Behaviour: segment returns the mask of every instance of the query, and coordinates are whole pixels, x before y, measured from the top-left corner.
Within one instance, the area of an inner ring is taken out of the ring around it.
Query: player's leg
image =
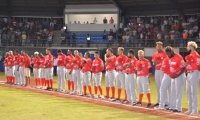
[[[26,81],[25,72],[25,67],[23,66],[21,66],[21,73],[22,71],[21,75],[22,79],[22,84],[23,86],[26,85]]]
[[[65,75],[66,73],[66,77],[68,89],[67,93],[68,95],[71,91],[71,80],[69,78],[69,74],[70,70],[68,69],[64,69],[66,70]]]
[[[121,93],[122,87],[120,79],[122,79],[122,74],[120,72],[116,72],[116,84],[118,91],[118,96],[116,100],[113,101],[116,102],[120,102]]]
[[[148,101],[147,107],[151,107],[151,97],[149,85],[149,78],[145,76],[144,78],[143,76],[143,89],[146,94]]]
[[[47,88],[46,89],[47,91],[50,87],[49,81],[48,78],[49,78],[48,74],[50,74],[49,71],[49,69],[47,68],[45,68],[45,76],[46,86]]]
[[[89,91],[89,93],[91,96],[92,92],[90,81],[91,77],[91,72],[87,72],[86,75],[86,81],[85,82],[87,87]]]
[[[157,93],[157,103],[153,106],[158,106],[159,104],[160,96],[160,92],[161,80],[161,76],[160,78],[161,74],[161,70],[155,70],[155,80]]]
[[[134,106],[137,102],[136,91],[136,75],[135,74],[131,74],[129,78],[129,81],[131,81],[127,84],[130,84],[130,90],[131,98],[131,102],[133,102]]]
[[[115,97],[115,74],[116,74],[115,70],[112,70],[109,75],[108,78],[109,76],[109,81],[112,92],[112,99],[116,98]]]
[[[53,90],[53,68],[49,68],[49,78],[50,90]]]
[[[63,92],[65,92],[66,86],[65,73],[65,67],[63,66],[62,65],[61,74],[62,88]]]
[[[83,82],[83,94],[86,95],[87,85],[86,86],[87,73],[85,73],[87,72],[83,73],[83,80],[82,78]]]
[[[96,77],[97,85],[96,84],[98,91],[99,89],[100,94],[100,98],[103,99],[104,99],[104,96],[103,96],[101,83],[102,77],[102,72],[98,73]]]
[[[132,102],[131,97],[131,91],[130,80],[131,74],[126,74],[125,79],[125,84],[126,92],[128,99],[129,102]]]
[[[122,88],[124,89],[125,101],[127,101],[127,94],[125,82],[125,72],[123,71],[120,77],[121,77],[120,80]]]
[[[191,114],[192,112],[192,103],[193,105],[192,101],[192,97],[191,84],[191,80],[192,74],[189,73],[187,76],[186,83],[186,90],[188,101],[188,112],[187,110],[186,114]]]
[[[143,82],[143,77],[142,76],[138,76],[137,78],[137,82],[139,95],[139,99],[136,105],[141,106],[142,105],[142,101],[143,95],[144,94],[142,82]]]
[[[27,68],[27,78],[29,88],[31,84],[30,81],[30,70],[31,69]]]
[[[76,76],[77,70],[73,70],[72,74],[74,86],[74,90],[72,94],[76,94],[78,89],[77,78],[77,74]]]
[[[61,70],[60,66],[57,66],[57,70],[58,82],[58,86],[57,91],[61,91]]]
[[[79,95],[80,95],[84,94],[82,93],[83,83],[82,85],[83,81],[82,83],[83,79],[83,74],[81,70],[77,70],[79,71],[77,74],[77,79],[79,80],[77,80],[79,88]]]
[[[110,89],[109,76],[110,72],[107,71],[105,75],[105,79],[106,89],[106,97],[109,98],[110,97],[109,94]]]
[[[94,87],[94,97],[97,98],[98,98],[97,91],[97,87],[98,81],[97,83],[98,79],[97,81],[98,77],[96,73],[95,75],[93,72],[92,76]]]

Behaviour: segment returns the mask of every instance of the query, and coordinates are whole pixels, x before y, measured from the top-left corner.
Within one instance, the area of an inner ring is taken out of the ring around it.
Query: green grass
[[[134,120],[147,120],[145,119],[152,120],[165,120],[165,118],[158,117],[156,116],[152,116],[144,114],[136,113],[128,111],[107,107],[76,101],[66,99],[53,96],[41,94],[42,93],[37,93],[25,91],[14,89],[15,88],[0,87],[0,97],[1,95],[0,102],[0,120],[90,120],[94,119],[97,120]]]

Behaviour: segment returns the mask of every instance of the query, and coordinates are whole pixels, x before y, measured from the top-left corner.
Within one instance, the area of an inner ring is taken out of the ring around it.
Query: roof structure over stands
[[[113,4],[120,8],[122,11],[121,13],[125,15],[141,16],[152,15],[162,15],[169,14],[173,15],[174,14],[178,15],[185,14],[189,14],[198,13],[200,10],[200,0],[0,0],[0,15],[6,15],[10,14],[13,16],[20,16],[24,15],[25,16],[29,15],[34,16],[32,15],[41,16],[54,16],[52,17],[58,16],[62,16],[65,5],[96,4]]]

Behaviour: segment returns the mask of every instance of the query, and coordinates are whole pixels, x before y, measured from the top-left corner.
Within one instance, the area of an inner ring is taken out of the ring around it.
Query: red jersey
[[[131,74],[135,73],[135,69],[137,61],[138,60],[134,57],[135,58],[130,58],[126,59],[125,63],[130,63],[130,67],[126,67],[125,70],[125,72]]]
[[[91,68],[93,73],[95,74],[101,72],[102,72],[103,68],[104,68],[104,64],[102,60],[103,59],[98,58],[98,59],[93,60],[92,64],[92,68]]]
[[[4,62],[4,66],[7,67],[8,65],[8,58],[5,58]]]
[[[66,59],[66,69],[73,69],[72,62],[72,61],[74,58],[74,56],[70,55],[72,56],[67,56]]]
[[[170,70],[169,59],[167,56],[163,61],[162,64],[161,69],[163,72],[164,73],[169,75],[170,74]]]
[[[19,66],[24,66],[25,64],[25,60],[24,56],[20,56],[18,59],[19,63]]]
[[[136,68],[140,70],[137,71],[137,76],[148,76],[149,74],[149,69],[151,68],[151,64],[148,59],[143,58],[142,60],[137,60],[136,67]]]
[[[34,58],[32,62],[33,62],[34,65],[33,68],[39,68],[40,64],[40,58]]]
[[[65,66],[65,62],[66,56],[65,54],[60,54],[62,55],[58,55],[57,62],[57,66]]]
[[[78,57],[74,57],[72,61],[74,71],[75,70],[80,69],[81,68],[81,64],[82,60],[80,56],[76,56]]]
[[[91,69],[92,60],[89,58],[87,60],[86,58],[84,62],[83,60],[83,64],[82,71],[83,73],[86,72],[90,71]]]
[[[198,70],[198,65],[197,67],[198,63],[198,61],[199,55],[196,51],[186,56],[185,59],[187,63],[186,69],[187,71],[191,71]]]
[[[14,65],[15,57],[14,55],[10,55],[9,57],[8,55],[8,64],[9,66],[13,66]]]
[[[126,61],[127,57],[124,55],[120,56],[119,55],[116,59],[116,64],[118,64],[118,66],[116,66],[116,71],[119,71],[117,72],[122,71],[125,69],[123,66]]]
[[[106,71],[114,70],[115,69],[116,57],[117,56],[114,55],[107,57],[108,61],[108,63],[106,63]]]
[[[176,54],[171,58],[169,58],[170,72],[169,76],[172,77],[175,75],[173,74],[180,74],[178,73],[182,70],[181,69],[185,67],[185,64],[183,58],[180,54]]]
[[[24,64],[25,68],[28,68],[30,66],[31,62],[31,60],[29,56],[27,55],[25,55],[24,58],[25,63]]]
[[[16,55],[15,54],[15,58],[14,65],[19,65],[19,60],[21,56],[20,54]]]
[[[45,66],[45,57],[39,59],[39,64],[40,62],[39,68],[44,68]]]
[[[158,70],[161,68],[163,60],[167,57],[166,53],[163,51],[159,52],[156,52],[154,53],[152,58],[152,62],[158,61],[158,63],[159,64],[155,65],[155,69],[159,69]]]
[[[45,67],[48,63],[50,65],[46,68],[52,68],[53,66],[53,55],[51,54],[45,56],[45,62],[44,60]]]

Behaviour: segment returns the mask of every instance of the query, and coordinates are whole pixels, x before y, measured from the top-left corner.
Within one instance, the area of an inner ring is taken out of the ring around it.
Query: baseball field
[[[92,119],[99,120],[134,120],[154,120],[177,119],[200,119],[200,117],[194,116],[187,116],[182,113],[178,113],[174,114],[166,111],[158,111],[152,109],[154,108],[148,109],[144,107],[146,106],[140,107],[135,107],[128,105],[123,105],[120,103],[113,103],[106,101],[102,100],[98,100],[74,95],[67,95],[62,93],[40,90],[33,88],[28,88],[15,86],[11,86],[3,84],[5,80],[4,74],[2,71],[0,74],[0,120],[57,120],[55,119],[62,120],[88,120]],[[156,103],[157,98],[157,94],[155,86],[154,78],[152,76],[150,86],[152,103]],[[186,93],[184,90],[183,100],[182,105],[183,103],[183,108],[187,108],[187,98]],[[102,84],[103,88],[103,92],[105,95],[105,81],[103,76]],[[57,78],[58,77],[54,77],[55,82],[54,84],[54,88],[58,87],[56,82]],[[142,101],[147,102],[146,95]],[[34,83],[33,78],[32,80],[32,86]],[[122,94],[122,98],[125,96]],[[197,105],[200,106],[200,103]],[[200,95],[200,88],[199,93]],[[117,90],[116,95],[117,97]]]

